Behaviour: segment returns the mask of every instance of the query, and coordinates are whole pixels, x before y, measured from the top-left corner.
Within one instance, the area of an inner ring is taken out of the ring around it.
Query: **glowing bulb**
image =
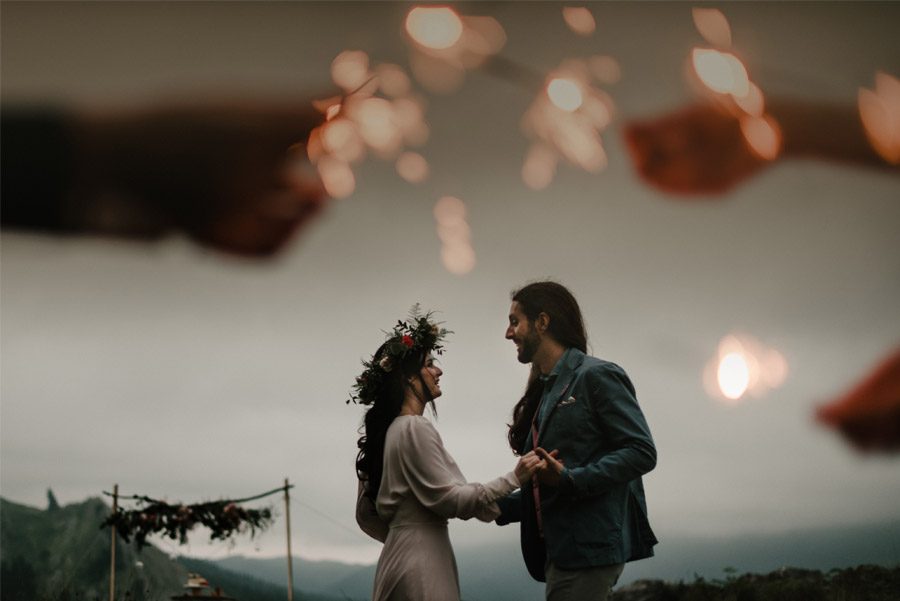
[[[349,165],[335,158],[326,156],[318,163],[317,167],[324,187],[327,193],[334,198],[344,198],[350,195],[355,189],[355,177]]]
[[[522,168],[521,174],[523,182],[530,188],[537,190],[545,189],[553,180],[556,170],[557,159],[555,153],[547,147],[539,144],[535,144],[529,150]]]
[[[394,121],[392,104],[387,100],[382,98],[368,98],[361,102],[356,109],[356,114],[360,134],[367,144],[372,147],[386,152],[394,150],[400,143],[400,133]]]
[[[556,78],[549,82],[547,89],[547,93],[552,103],[559,108],[568,112],[573,112],[579,108],[584,103],[579,85],[570,79]]]
[[[888,74],[879,72],[876,76],[876,85],[874,91],[864,88],[859,88],[858,103],[861,120],[870,143],[876,152],[890,164],[900,164],[900,80]]]
[[[768,116],[754,117],[748,115],[741,118],[740,127],[747,143],[753,152],[763,160],[774,160],[781,151],[781,135],[780,130],[776,122]]]
[[[593,34],[596,28],[596,22],[592,14],[588,8],[582,7],[563,7],[563,17],[566,23],[572,31],[579,35],[586,36]]]
[[[749,86],[749,91],[747,95],[742,97],[737,96],[733,96],[735,103],[747,114],[754,117],[762,117],[765,110],[765,99],[759,87],[751,82]]]
[[[343,89],[348,91],[353,90],[365,84],[369,77],[369,59],[367,53],[360,51],[343,51],[333,61],[331,67],[332,80]]]
[[[321,133],[321,142],[326,151],[342,161],[348,163],[356,162],[363,157],[365,149],[354,124],[349,119],[336,119],[324,124]]]
[[[746,392],[750,382],[750,370],[746,359],[741,352],[730,352],[722,357],[719,363],[717,374],[718,383],[723,395],[727,398],[733,400],[737,400]]]
[[[450,196],[444,196],[436,202],[433,210],[436,219],[440,222],[449,222],[462,220],[466,220],[466,207],[464,202],[458,198]]]
[[[704,84],[715,92],[732,94],[739,97],[747,96],[750,92],[750,83],[746,69],[738,58],[732,54],[710,49],[695,48],[692,55],[692,62],[697,75]]]
[[[448,49],[457,43],[463,34],[463,24],[458,15],[451,9],[447,7],[416,7],[409,12],[406,21],[406,30],[415,41],[424,47],[436,50]]]
[[[472,271],[476,263],[476,256],[473,248],[469,245],[458,245],[452,246],[446,245],[442,248],[441,257],[442,261],[446,269],[451,273],[455,275],[464,275]]]
[[[411,183],[419,183],[423,182],[428,178],[429,172],[429,166],[427,160],[419,154],[414,152],[406,152],[401,154],[396,163],[396,169],[399,175],[405,180]]]
[[[710,43],[720,47],[727,48],[731,46],[731,30],[727,19],[720,10],[712,8],[693,8],[692,13],[693,19],[696,27],[702,36]]]

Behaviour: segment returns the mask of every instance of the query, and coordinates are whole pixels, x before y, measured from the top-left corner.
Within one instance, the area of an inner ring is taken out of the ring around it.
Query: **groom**
[[[533,366],[526,391],[514,409],[508,439],[515,453],[522,454],[534,448],[546,461],[546,466],[531,483],[500,501],[500,525],[520,520],[522,550],[530,575],[545,583],[547,601],[605,601],[627,562],[652,556],[657,540],[649,525],[641,476],[654,468],[657,455],[647,423],[637,403],[633,385],[621,366],[586,355],[586,335],[580,309],[573,295],[563,286],[550,280],[529,284],[513,293],[506,338],[516,343],[518,361]]]

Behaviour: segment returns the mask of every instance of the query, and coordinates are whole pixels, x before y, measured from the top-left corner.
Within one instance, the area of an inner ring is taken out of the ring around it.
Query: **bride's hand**
[[[537,470],[541,469],[546,466],[546,462],[533,451],[531,451],[520,458],[515,468],[514,473],[520,484],[523,485],[529,481]]]

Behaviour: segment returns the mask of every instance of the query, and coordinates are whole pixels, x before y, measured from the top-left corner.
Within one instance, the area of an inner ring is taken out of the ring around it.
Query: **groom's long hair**
[[[573,347],[587,353],[587,336],[580,307],[572,294],[565,286],[553,281],[541,281],[529,284],[513,292],[511,296],[512,301],[518,303],[532,328],[540,313],[546,313],[549,318],[547,333],[555,340],[566,348]],[[532,364],[525,392],[513,409],[513,422],[509,424],[508,441],[514,453],[520,454],[529,435],[532,421],[543,392],[542,382],[538,377],[537,368]]]

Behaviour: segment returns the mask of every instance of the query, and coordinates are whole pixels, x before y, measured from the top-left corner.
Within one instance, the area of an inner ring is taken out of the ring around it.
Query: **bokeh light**
[[[775,159],[780,152],[782,143],[782,135],[776,122],[768,116],[756,117],[745,115],[740,120],[741,130],[748,145],[755,155],[762,159],[770,161]]]
[[[355,90],[364,85],[371,77],[369,70],[369,59],[367,53],[360,51],[350,51],[348,50],[340,53],[333,61],[331,67],[331,75],[334,82],[346,92],[350,92]]]
[[[698,31],[704,38],[709,43],[722,48],[729,48],[732,42],[731,29],[727,19],[720,10],[713,8],[695,8],[692,9],[692,15],[694,23]]]
[[[746,356],[739,352],[730,352],[720,359],[717,371],[717,381],[720,389],[726,398],[736,400],[745,394],[750,382],[750,369]]]
[[[711,49],[695,48],[692,53],[692,64],[697,75],[704,84],[714,92],[742,97],[748,95],[750,91],[750,83],[746,69],[739,59],[732,54]]]
[[[596,22],[590,10],[585,7],[563,7],[562,12],[564,20],[568,27],[575,33],[582,36],[590,36],[596,29]]]
[[[430,169],[427,160],[421,155],[414,152],[408,151],[401,154],[398,158],[395,165],[397,172],[402,178],[408,182],[416,184],[426,181],[429,175]]]
[[[358,51],[343,51],[332,61],[332,76],[337,84],[347,92],[343,96],[315,100],[312,105],[325,115],[325,122],[311,131],[306,145],[307,153],[311,163],[317,167],[327,192],[337,198],[346,197],[355,190],[356,183],[352,168],[371,153],[383,159],[394,161],[396,170],[407,182],[418,183],[428,178],[428,165],[424,158],[414,153],[402,157],[406,146],[417,146],[425,143],[430,132],[425,119],[424,103],[413,94],[410,79],[402,67],[394,64],[379,64],[370,69],[368,55]]]
[[[352,170],[348,164],[334,157],[329,156],[325,156],[317,163],[317,168],[326,192],[331,196],[339,199],[344,198],[352,194],[355,189],[356,185],[355,177]]]
[[[731,95],[737,106],[745,113],[754,117],[762,117],[765,111],[765,102],[763,94],[760,88],[755,84],[750,81],[748,93],[744,96],[739,96]]]
[[[456,44],[462,36],[463,26],[459,16],[449,7],[415,7],[408,13],[405,25],[407,32],[414,41],[427,48],[441,50],[449,48]]]
[[[547,187],[555,175],[558,158],[563,158],[568,162],[589,172],[598,172],[605,168],[608,162],[601,135],[611,122],[614,108],[613,100],[608,94],[593,85],[596,77],[588,59],[567,59],[548,76],[548,84],[542,93],[537,95],[523,117],[522,126],[524,133],[540,146],[533,146],[526,156],[522,171],[523,182],[530,188],[538,190]]]
[[[547,84],[547,94],[553,104],[565,111],[571,112],[576,110],[582,106],[583,102],[581,91],[577,83],[569,79],[559,78],[554,78]]]
[[[464,202],[458,198],[451,196],[444,196],[436,202],[433,211],[435,217],[437,234],[442,243],[441,253],[441,259],[444,266],[449,272],[455,275],[465,275],[474,269],[476,262],[476,255],[471,243],[471,231],[467,219],[467,210]]]
[[[719,342],[716,354],[708,361],[704,369],[703,378],[704,387],[708,395],[726,405],[738,405],[750,396],[760,397],[782,386],[787,378],[788,364],[783,355],[775,349],[766,347],[750,335],[733,333],[723,337]]]
[[[860,88],[858,95],[858,105],[861,119],[867,136],[874,150],[886,161],[892,164],[900,164],[900,80],[886,73],[880,72],[876,75],[876,84],[874,90]]]
[[[462,84],[467,70],[481,67],[489,57],[498,53],[506,43],[506,33],[496,19],[486,16],[461,16],[448,7],[416,7],[407,14],[406,25],[408,38],[411,42],[410,69],[417,82],[424,88],[432,93],[445,94],[457,90]]]
[[[521,173],[523,182],[530,188],[534,190],[541,190],[547,187],[552,181],[555,175],[558,160],[555,152],[544,144],[536,143],[531,145],[524,162]]]
[[[618,61],[614,57],[604,55],[591,56],[588,62],[591,71],[593,75],[600,83],[607,84],[613,84],[618,82],[621,78],[621,68]]]

